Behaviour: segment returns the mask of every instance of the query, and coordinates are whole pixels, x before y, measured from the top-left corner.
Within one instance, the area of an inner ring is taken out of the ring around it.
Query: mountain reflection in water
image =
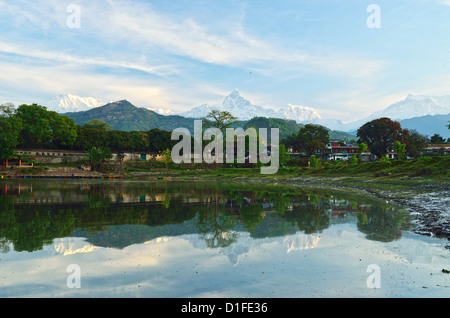
[[[55,239],[62,239],[70,237],[84,237],[89,244],[81,247],[62,245],[58,247],[61,253],[83,252],[83,248],[108,247],[121,249],[132,244],[141,243],[160,238],[192,234],[199,235],[208,248],[228,247],[246,233],[253,239],[285,236],[301,232],[287,243],[288,250],[314,248],[319,242],[321,232],[334,224],[356,222],[358,230],[366,234],[366,239],[389,242],[400,238],[402,230],[407,229],[409,224],[406,213],[398,207],[370,198],[349,193],[284,186],[236,183],[186,182],[68,181],[63,182],[28,180],[0,182],[0,251],[6,253],[12,248],[16,251],[34,251],[42,249],[44,245],[53,244]]]

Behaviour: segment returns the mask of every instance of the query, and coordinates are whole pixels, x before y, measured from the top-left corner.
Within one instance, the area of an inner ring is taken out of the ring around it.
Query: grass
[[[176,172],[178,178],[190,178],[195,177],[201,179],[219,180],[252,181],[271,183],[290,183],[337,188],[349,188],[362,190],[381,196],[385,193],[395,194],[395,198],[406,198],[418,193],[428,192],[436,190],[440,191],[448,188],[450,184],[450,156],[445,157],[423,157],[418,159],[402,161],[393,161],[389,164],[382,162],[367,162],[355,164],[347,164],[337,165],[329,164],[314,168],[293,166],[281,167],[275,175],[262,175],[259,168],[226,168],[204,169],[181,169]]]
[[[344,164],[340,165],[326,164],[319,167],[300,167],[294,166],[280,167],[277,173],[272,175],[261,175],[259,168],[230,168],[196,169],[193,167],[190,169],[182,169],[178,168],[181,175],[201,175],[204,177],[228,177],[232,178],[247,177],[273,178],[298,177],[318,177],[341,178],[345,177],[352,178],[372,178],[393,179],[398,180],[399,178],[404,179],[419,178],[438,181],[449,181],[450,169],[450,156],[445,157],[423,157],[418,159],[402,161],[393,161],[389,164],[382,162],[367,162],[355,164]]]

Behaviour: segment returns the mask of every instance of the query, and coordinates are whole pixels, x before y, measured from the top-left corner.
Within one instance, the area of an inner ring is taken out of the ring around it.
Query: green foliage
[[[96,147],[92,147],[92,148],[88,150],[88,159],[92,167],[92,169],[97,171],[100,169],[100,165],[108,160],[112,158],[112,153],[110,149],[106,147],[102,147],[98,148]]]
[[[153,129],[148,132],[149,147],[148,149],[152,152],[159,152],[163,151],[168,148],[172,149],[175,144],[178,141],[172,141],[171,138],[171,132],[158,129]]]
[[[17,147],[19,134],[21,130],[21,122],[15,118],[11,117],[4,117],[0,116],[0,159],[7,159],[13,156],[16,145]]]
[[[366,152],[368,149],[368,147],[366,143],[363,142],[358,144],[358,156],[361,157],[362,153]]]
[[[405,160],[406,158],[406,144],[402,143],[398,141],[395,141],[394,146],[394,150],[397,154],[398,161],[399,160]]]
[[[380,158],[380,162],[381,162],[385,163],[388,168],[390,167],[392,163],[389,159],[388,155],[386,154],[385,154]]]
[[[84,128],[89,128],[103,130],[111,130],[112,128],[110,124],[105,122],[98,119],[93,118],[88,122],[83,125]]]
[[[232,127],[233,125],[238,123],[238,119],[229,112],[227,111],[212,110],[202,119],[203,121],[203,125],[205,128],[214,127],[212,128],[217,128],[222,131],[223,134],[225,134],[225,129],[228,128]]]
[[[279,147],[279,162],[280,166],[282,166],[288,163],[290,159],[290,155],[286,152],[286,148],[284,144],[281,144]]]
[[[171,151],[170,149],[167,149],[162,152],[162,157],[163,161],[166,166],[170,164],[171,162],[172,164]]]
[[[296,137],[292,136],[291,138],[292,146],[295,151],[305,152],[309,156],[313,155],[317,150],[324,150],[325,146],[329,141],[328,130],[321,126],[317,126],[308,124],[304,127],[300,129]]]
[[[297,123],[293,120],[289,120],[277,118],[255,117],[248,121],[244,125],[244,129],[251,127],[253,127],[258,130],[260,128],[267,128],[268,132],[268,138],[271,138],[270,132],[271,132],[270,128],[279,128],[279,139],[285,139],[294,134],[294,135],[298,134],[299,129],[303,127],[303,125]]]
[[[317,156],[314,155],[310,156],[309,160],[310,164],[310,167],[314,167],[312,168],[319,167],[321,164],[321,159],[316,157]]]
[[[406,151],[408,155],[414,158],[418,158],[421,155],[424,148],[427,144],[428,143],[428,139],[427,137],[422,135],[415,130],[410,130],[409,135],[408,141],[406,145]]]
[[[49,111],[45,107],[35,104],[30,105],[20,105],[13,117],[21,121],[22,127],[19,138],[19,146],[27,148],[71,148],[75,143],[77,136],[77,127],[73,120],[65,116],[59,115],[57,112]]]
[[[445,139],[441,136],[438,134],[434,134],[430,139],[430,143],[433,144],[443,144],[445,143]]]
[[[370,151],[375,155],[380,158],[386,153],[387,153],[389,149],[393,147],[395,140],[402,140],[404,136],[408,134],[408,132],[402,129],[400,123],[399,123],[388,118],[381,118],[368,122],[359,128],[356,135],[360,138],[360,142],[366,143]]]
[[[420,158],[420,161],[424,163],[424,164],[428,164],[432,162],[433,158],[429,156],[424,156]]]
[[[356,155],[353,155],[349,160],[349,164],[356,164],[358,163],[358,159]]]

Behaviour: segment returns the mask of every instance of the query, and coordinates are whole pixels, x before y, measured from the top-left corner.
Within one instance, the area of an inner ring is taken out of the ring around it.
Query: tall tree
[[[410,130],[409,132],[409,136],[408,141],[406,144],[406,151],[409,156],[416,158],[420,157],[424,148],[427,144],[429,140],[426,136],[422,135],[415,130]]]
[[[329,142],[329,137],[327,129],[321,126],[308,124],[301,128],[298,133],[296,138],[293,142],[293,147],[295,151],[305,152],[309,156],[313,155],[319,150],[325,149],[325,145]]]
[[[91,165],[91,169],[96,171],[100,170],[100,165],[113,157],[111,150],[107,147],[102,147],[98,148],[96,147],[92,147],[92,148],[88,150],[88,161],[89,159]]]
[[[20,120],[12,117],[8,117],[0,116],[0,159],[7,159],[14,154],[14,150],[18,143],[18,139],[21,128],[21,124]]]
[[[367,144],[363,143],[359,143],[358,146],[358,156],[361,157],[362,155],[362,153],[366,152],[368,148]]]
[[[36,104],[30,105],[24,105],[19,106],[17,110],[16,114],[22,121],[23,125],[23,129],[21,133],[20,140],[21,146],[28,148],[37,148],[41,147],[46,144],[51,140],[52,134],[50,130],[46,107],[40,106]]]
[[[438,134],[434,134],[430,139],[430,143],[433,144],[441,144],[445,143],[445,139],[440,135]]]
[[[154,128],[156,129],[153,129],[148,132],[149,146],[149,150],[152,152],[159,152],[163,151],[167,149],[172,149],[173,145],[174,145],[174,141],[171,140],[171,132],[158,129]]]
[[[379,158],[393,148],[394,143],[396,140],[404,142],[408,133],[408,132],[403,130],[399,122],[390,119],[385,117],[383,118],[376,119],[366,123],[358,129],[357,134],[359,138],[359,142],[363,142],[366,143],[370,151]]]
[[[398,160],[402,160],[406,159],[406,144],[402,143],[399,141],[395,141],[394,144],[394,150],[397,154],[397,158]]]
[[[225,129],[228,128],[232,127],[233,125],[238,123],[238,118],[232,115],[230,112],[226,111],[213,110],[207,114],[202,120],[204,121],[203,126],[207,128],[212,127],[217,128],[222,131],[223,134],[225,134]]]
[[[23,128],[20,137],[20,143],[23,147],[30,148],[48,147],[53,148],[65,148],[72,147],[76,140],[77,136],[77,130],[75,122],[68,117],[60,115],[53,111],[48,111],[46,107],[35,104],[30,105],[20,105],[15,114],[23,123]]]

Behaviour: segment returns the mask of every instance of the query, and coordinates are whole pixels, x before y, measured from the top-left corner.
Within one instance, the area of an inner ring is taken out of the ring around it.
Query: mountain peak
[[[416,95],[409,93],[406,98],[405,101],[409,101],[407,100],[414,101],[428,101],[435,102],[433,98],[431,96],[427,95]]]
[[[111,108],[131,109],[137,108],[139,107],[137,107],[128,101],[126,100],[121,100],[117,101],[113,101],[105,105],[104,106],[104,107]]]
[[[47,102],[48,109],[53,110],[60,113],[78,111],[83,111],[87,110],[104,105],[104,104],[101,100],[91,97],[82,97],[72,94],[60,94],[51,100]]]
[[[234,89],[228,96],[232,98],[235,98],[240,97],[240,93],[238,89]]]
[[[193,108],[189,111],[179,114],[183,116],[193,118],[200,118],[206,116],[212,109],[216,109],[220,111],[228,111],[241,120],[248,120],[254,117],[260,117],[277,118],[294,120],[297,122],[310,122],[320,118],[319,114],[312,108],[294,105],[289,104],[280,110],[276,111],[274,109],[262,107],[251,103],[251,102],[241,96],[239,90],[235,89],[227,96],[225,98],[221,104],[211,105],[206,104]]]
[[[236,89],[226,97],[223,102],[222,105],[226,110],[236,109],[240,109],[243,107],[247,107],[252,105],[249,101],[242,97],[237,89]]]

